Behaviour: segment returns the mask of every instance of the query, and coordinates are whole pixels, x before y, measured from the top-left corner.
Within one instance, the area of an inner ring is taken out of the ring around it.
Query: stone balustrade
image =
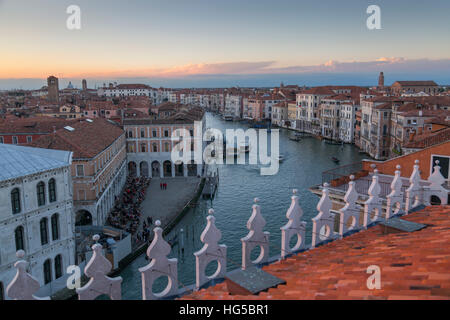
[[[416,159],[413,171],[409,180],[410,185],[406,191],[406,201],[403,200],[400,166],[398,166],[391,184],[391,192],[387,198],[386,212],[382,210],[382,200],[379,196],[380,190],[378,170],[374,169],[371,183],[368,193],[369,198],[362,206],[357,203],[360,197],[355,187],[354,176],[350,176],[349,187],[344,198],[345,204],[336,214],[332,212],[333,204],[329,194],[329,185],[325,183],[322,190],[322,195],[317,206],[318,214],[312,220],[312,242],[310,248],[306,243],[307,223],[301,220],[303,214],[295,188],[286,214],[287,222],[281,229],[281,252],[279,260],[303,250],[312,249],[329,241],[344,237],[350,233],[369,227],[378,222],[409,213],[420,205],[429,205],[432,198],[439,199],[441,204],[447,204],[448,190],[442,188],[445,180],[440,171],[439,161],[436,161],[433,171],[426,183],[421,183],[419,165]],[[147,251],[149,264],[140,268],[142,279],[142,300],[173,298],[189,291],[178,289],[178,259],[168,259],[172,247],[163,239],[163,232],[159,221],[155,221],[154,237]],[[222,234],[215,224],[214,210],[209,208],[206,226],[200,237],[203,247],[194,253],[196,264],[196,278],[194,290],[198,290],[210,281],[223,279],[227,271],[227,245],[219,244]],[[92,247],[93,254],[86,266],[85,273],[90,279],[87,284],[75,290],[80,300],[92,300],[104,295],[116,300],[121,299],[121,277],[111,278],[107,276],[113,266],[104,256],[102,246],[96,242]],[[261,213],[261,208],[258,204],[259,199],[255,198],[251,216],[247,223],[248,235],[242,239],[242,269],[269,262],[269,233],[264,231],[266,222]],[[16,275],[6,289],[7,297],[17,300],[49,300],[49,297],[38,297],[34,295],[39,288],[39,282],[26,271],[27,262],[23,260],[25,253],[21,249],[17,253],[18,260],[14,266],[17,270]],[[167,287],[157,294],[152,291],[154,280],[165,275],[168,279]],[[206,276],[206,267],[214,260],[218,265],[216,271],[210,276]],[[250,257],[252,250],[259,246],[261,250],[259,257],[253,262]],[[294,236],[297,240],[292,247],[290,243]],[[96,235],[92,238],[97,242],[100,236]],[[339,225],[336,229],[336,221]]]

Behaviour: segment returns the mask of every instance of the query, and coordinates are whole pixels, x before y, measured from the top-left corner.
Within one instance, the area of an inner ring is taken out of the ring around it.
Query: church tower
[[[59,102],[59,89],[58,78],[57,78],[53,76],[49,76],[47,79],[48,93],[48,99],[50,102],[58,104]]]
[[[381,72],[380,73],[378,81],[378,86],[379,88],[383,88],[384,86],[384,74],[385,73]]]

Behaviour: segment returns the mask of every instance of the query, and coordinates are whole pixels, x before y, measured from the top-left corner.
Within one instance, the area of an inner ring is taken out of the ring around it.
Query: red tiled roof
[[[448,128],[427,134],[425,137],[418,136],[416,141],[408,142],[410,143],[405,144],[404,148],[420,149],[427,148],[432,146],[443,142],[450,141],[450,128]]]
[[[192,294],[182,297],[182,299],[214,300],[233,299],[237,300],[274,299],[281,300],[296,299],[450,299],[450,206],[434,206],[406,216],[402,219],[428,225],[424,229],[410,233],[397,233],[383,234],[381,227],[377,226],[291,257],[285,260],[265,266],[263,270],[285,280],[287,284],[272,288],[255,296],[229,295],[225,282],[215,286],[200,290]],[[378,265],[381,270],[381,289],[368,290],[367,285],[368,274],[366,269],[372,265]]]
[[[55,133],[44,136],[33,142],[27,145],[34,147],[50,149],[73,151],[73,159],[89,159],[98,155],[120,137],[124,132],[120,127],[102,118],[91,119],[92,122],[84,121],[79,121],[69,125],[76,130],[72,131],[64,129],[57,130]]]
[[[65,126],[70,125],[77,120],[66,120],[61,118],[39,117],[34,117],[32,118],[17,118],[13,120],[4,120],[0,119],[0,134],[17,134],[21,133],[26,134],[47,134],[52,132]]]
[[[433,81],[397,81],[392,85],[399,84],[403,86],[439,86]]]

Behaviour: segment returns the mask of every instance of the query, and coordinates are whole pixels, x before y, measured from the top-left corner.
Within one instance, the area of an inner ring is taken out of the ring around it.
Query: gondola
[[[336,163],[339,163],[340,161],[338,158],[334,157],[332,157],[331,160]]]

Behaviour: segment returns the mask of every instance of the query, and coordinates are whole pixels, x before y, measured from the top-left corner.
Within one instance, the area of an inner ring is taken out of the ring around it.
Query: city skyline
[[[2,0],[0,4],[0,33],[8,45],[0,54],[0,89],[22,88],[26,89],[39,88],[38,83],[51,74],[68,81],[86,78],[91,83],[98,85],[107,81],[153,83],[157,86],[180,87],[271,86],[282,81],[308,85],[323,85],[337,82],[343,84],[375,85],[378,72],[385,71],[387,83],[408,78],[434,80],[443,85],[450,83],[450,43],[443,40],[450,28],[446,14],[450,8],[450,2],[436,0],[428,7],[423,7],[419,1],[347,1],[343,4],[330,1],[280,1],[275,5],[268,1],[226,1],[196,1],[188,3],[181,1],[135,1],[130,3],[77,1],[81,11],[81,30],[70,30],[66,27],[68,1],[42,1],[42,6],[31,8],[27,2]],[[381,10],[381,30],[369,30],[366,25],[368,5],[377,4]]]

